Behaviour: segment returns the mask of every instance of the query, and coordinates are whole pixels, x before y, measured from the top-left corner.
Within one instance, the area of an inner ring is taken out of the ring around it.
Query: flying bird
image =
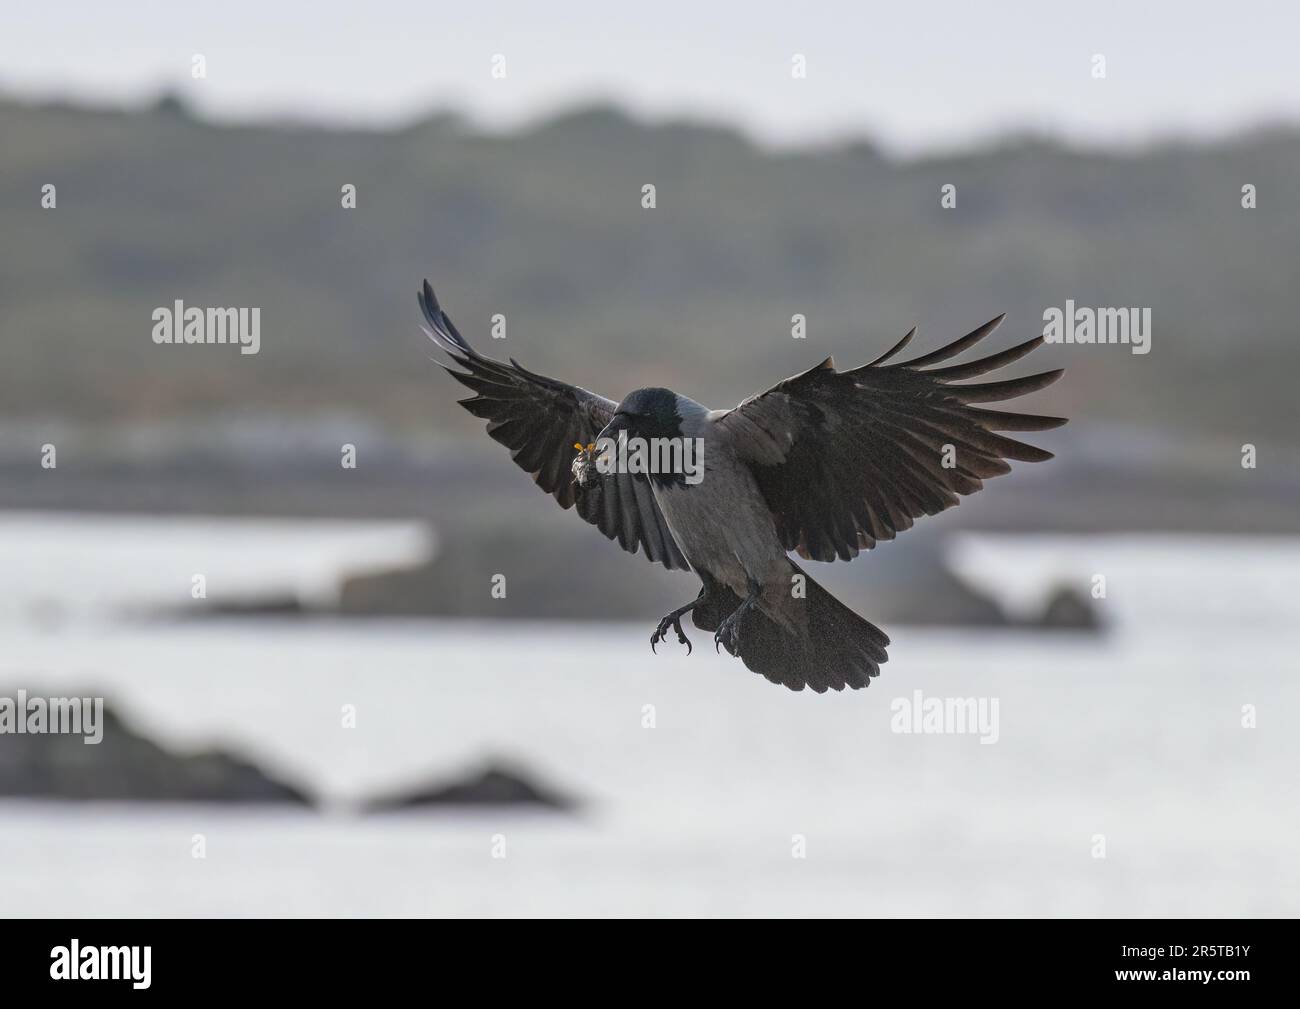
[[[680,643],[692,647],[680,624],[684,615],[751,670],[793,690],[864,688],[887,659],[888,636],[821,588],[788,554],[819,561],[848,560],[911,527],[916,517],[940,513],[983,487],[983,481],[1010,471],[1008,460],[1039,462],[1053,454],[996,432],[1041,431],[1061,426],[1066,419],[985,409],[975,404],[1009,400],[1045,387],[1061,377],[1061,369],[1005,380],[956,385],[1016,362],[1043,343],[1042,335],[973,362],[933,368],[978,344],[1003,321],[1001,315],[959,339],[910,361],[890,363],[914,338],[915,328],[873,362],[841,372],[830,357],[727,410],[712,410],[668,388],[637,388],[619,403],[583,389],[477,353],[459,333],[426,280],[418,296],[430,337],[460,367],[444,369],[475,394],[459,401],[543,490],[627,550],[671,569],[693,570],[702,583],[698,597],[663,617],[650,639],[652,648],[674,631]],[[621,439],[701,439],[703,471],[695,482],[673,472],[632,472],[628,466],[586,481],[578,463],[592,443]]]

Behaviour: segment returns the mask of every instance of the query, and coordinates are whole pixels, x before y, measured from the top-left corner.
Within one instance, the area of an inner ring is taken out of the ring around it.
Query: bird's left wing
[[[430,338],[464,370],[444,369],[477,395],[458,402],[474,416],[487,420],[487,434],[510,450],[512,459],[566,510],[576,505],[578,514],[629,552],[643,551],[646,557],[671,569],[689,569],[653,496],[652,488],[644,476],[616,472],[579,491],[571,470],[576,444],[589,445],[612,418],[618,404],[580,388],[528,371],[511,359],[509,365],[480,355],[464,339],[439,304],[427,280],[418,296]]]
[[[983,487],[983,480],[1010,471],[1007,460],[1038,461],[1052,458],[1051,453],[995,432],[1045,430],[1065,423],[1065,419],[982,409],[971,404],[1007,400],[1042,388],[1061,376],[1060,370],[1003,381],[964,385],[950,383],[982,375],[1020,359],[1044,342],[1041,336],[978,361],[937,369],[925,367],[957,356],[994,330],[1002,320],[1002,315],[952,343],[909,362],[884,365],[912,339],[915,329],[871,364],[839,373],[830,358],[809,371],[789,378],[717,418],[716,423],[751,469],[768,506],[784,548],[816,560],[848,559],[912,526],[914,518],[942,511]]]

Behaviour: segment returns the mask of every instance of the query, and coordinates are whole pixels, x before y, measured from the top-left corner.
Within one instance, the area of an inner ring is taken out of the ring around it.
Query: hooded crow
[[[575,386],[478,354],[458,332],[426,280],[418,298],[432,339],[460,368],[444,368],[476,395],[459,401],[563,509],[571,508],[623,548],[672,569],[694,570],[703,585],[696,599],[663,617],[651,638],[652,649],[671,630],[690,648],[680,622],[688,612],[697,628],[714,633],[714,643],[775,684],[819,692],[866,687],[887,659],[888,636],[822,589],[787,553],[818,561],[848,560],[911,527],[916,517],[940,513],[983,487],[983,480],[1009,472],[1008,460],[1038,462],[1053,454],[996,432],[1042,431],[1063,425],[1062,418],[984,409],[974,404],[1007,400],[1043,388],[1061,377],[1061,369],[1008,380],[959,385],[953,382],[983,375],[1020,359],[1044,342],[1041,336],[976,361],[934,368],[977,344],[1001,323],[1002,315],[948,345],[906,362],[888,363],[913,339],[915,329],[871,363],[840,373],[829,358],[726,411],[713,410],[666,388],[639,388],[618,403]],[[588,480],[589,447],[630,441],[690,440],[701,449],[702,473],[694,481],[677,472],[621,466]]]

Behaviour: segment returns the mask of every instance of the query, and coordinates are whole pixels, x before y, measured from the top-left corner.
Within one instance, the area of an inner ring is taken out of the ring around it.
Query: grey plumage
[[[1043,342],[1041,336],[980,360],[944,368],[927,368],[956,356],[988,336],[1002,320],[1000,316],[950,344],[908,362],[889,363],[912,339],[915,329],[872,363],[840,373],[829,358],[726,411],[712,411],[668,389],[638,389],[618,404],[577,387],[480,355],[466,342],[443,311],[426,280],[419,299],[433,339],[463,370],[446,369],[476,395],[461,402],[544,490],[627,549],[672,568],[693,569],[703,584],[698,598],[663,618],[651,640],[654,645],[671,629],[689,646],[679,620],[689,612],[697,628],[715,633],[715,643],[773,682],[818,691],[865,687],[887,657],[888,636],[827,593],[787,556],[787,550],[815,560],[849,559],[910,527],[917,516],[941,512],[1011,468],[1006,460],[1043,461],[1052,454],[996,432],[1046,430],[1066,422],[1060,418],[987,410],[969,404],[1007,400],[1041,388],[1060,378],[1060,370],[1011,380],[958,385],[953,382],[986,374],[1024,357]],[[621,432],[641,438],[699,438],[704,444],[703,478],[694,484],[670,476],[617,473],[579,485],[574,476],[575,447]]]

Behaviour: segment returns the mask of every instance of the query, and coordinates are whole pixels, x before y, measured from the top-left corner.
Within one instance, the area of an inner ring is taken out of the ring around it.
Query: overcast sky
[[[455,109],[490,127],[510,127],[577,103],[606,98],[648,118],[683,115],[736,124],[764,142],[783,145],[868,136],[904,153],[962,145],[1010,129],[1042,129],[1083,142],[1128,143],[1171,135],[1214,135],[1264,121],[1300,121],[1299,18],[1297,2],[1039,2],[905,4],[784,2],[509,2],[378,0],[341,4],[250,0],[15,3],[7,5],[0,34],[0,93],[87,98],[99,103],[143,103],[167,86],[183,92],[202,110],[221,119],[290,115],[346,124],[396,124],[434,109]],[[191,57],[206,57],[207,79],[191,79]],[[794,55],[806,57],[806,79],[791,77]],[[1096,54],[1105,56],[1105,79],[1092,76]],[[493,77],[493,58],[504,57],[505,78]]]

